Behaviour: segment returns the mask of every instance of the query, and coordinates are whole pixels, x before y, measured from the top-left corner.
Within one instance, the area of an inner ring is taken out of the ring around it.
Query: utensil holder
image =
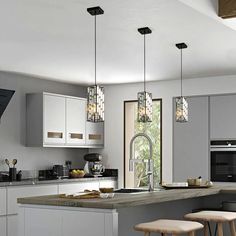
[[[10,182],[15,181],[16,181],[16,175],[17,169],[15,168],[9,168],[9,180]]]

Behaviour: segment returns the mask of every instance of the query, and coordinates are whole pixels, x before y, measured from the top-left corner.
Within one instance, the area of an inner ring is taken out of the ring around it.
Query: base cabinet
[[[54,184],[43,185],[29,186],[13,186],[1,189],[0,194],[0,205],[1,213],[6,215],[0,215],[0,236],[21,236],[25,233],[20,233],[21,227],[25,223],[19,220],[24,219],[19,217],[20,211],[22,208],[17,205],[17,198],[26,197],[47,195],[60,194],[64,193],[69,194],[86,190],[84,189],[95,190],[99,190],[99,187],[113,187],[117,185],[117,181],[113,180],[101,180],[97,179],[97,180],[72,183]],[[42,218],[40,214],[40,210],[38,210],[35,216],[33,212],[32,219],[27,219],[27,222],[30,222],[29,228],[27,230],[25,235],[31,236],[35,235],[53,236],[53,235],[57,236],[61,235],[61,221],[58,225],[58,217],[57,212],[48,210],[46,215]],[[77,219],[73,219],[74,215],[69,214],[67,218],[66,216],[64,227],[64,235],[66,236],[70,235],[70,228],[71,224],[76,226],[75,230],[71,231],[75,236],[78,229],[77,235],[83,232],[78,226],[79,224],[81,227],[88,224],[88,222],[93,222],[93,219],[88,219],[87,223],[84,222],[81,226]],[[30,231],[35,227],[40,230],[38,232],[34,232]],[[41,221],[45,223],[41,225],[33,225]],[[96,235],[92,230],[90,235],[93,235],[92,232]],[[44,230],[49,228],[49,232]],[[84,219],[88,216],[83,215]],[[48,223],[50,226],[45,227]],[[34,222],[32,220],[34,217]],[[95,220],[98,222],[96,218]]]
[[[18,211],[17,198],[26,197],[38,196],[42,195],[46,195],[57,194],[57,185],[47,185],[43,186],[35,186],[13,187],[8,188],[8,192],[7,207],[7,214],[9,215],[13,215],[18,213]]]
[[[17,236],[18,234],[18,226],[19,228],[18,221],[18,215],[9,215],[11,216],[7,216],[7,236]]]
[[[50,207],[44,206],[40,208],[39,206],[28,207],[24,208],[25,205],[21,206],[22,210],[20,210],[20,217],[23,221],[20,228],[19,227],[20,236],[67,236],[71,235],[98,236],[118,236],[117,230],[118,228],[118,213],[114,210],[107,210],[99,209],[101,210],[82,208],[73,208]]]
[[[6,215],[6,189],[4,188],[0,188],[0,216],[2,216]]]
[[[0,219],[0,236],[7,236],[7,234],[6,231],[7,233],[6,228],[6,217],[5,216],[1,216]]]

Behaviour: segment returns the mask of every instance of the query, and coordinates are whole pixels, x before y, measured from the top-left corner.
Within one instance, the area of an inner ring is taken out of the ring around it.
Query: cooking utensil
[[[17,159],[13,159],[12,164],[13,164],[13,168],[15,168],[15,166],[17,163]]]
[[[10,163],[8,159],[5,159],[5,162],[8,166],[10,169]]]

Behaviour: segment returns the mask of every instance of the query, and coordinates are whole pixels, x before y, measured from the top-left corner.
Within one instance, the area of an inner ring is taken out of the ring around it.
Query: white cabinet
[[[7,226],[6,221],[6,217],[0,216],[0,236],[7,236],[6,231],[6,224]]]
[[[27,146],[46,147],[61,147],[96,148],[103,147],[104,139],[104,126],[103,122],[99,123],[86,122],[86,108],[87,102],[85,98],[81,98],[62,95],[47,93],[42,93],[40,94],[27,94],[27,116]]]
[[[16,236],[20,235],[18,233],[18,226],[19,228],[18,219],[18,215],[11,215],[7,216],[7,236]]]
[[[79,215],[77,211],[64,211],[62,215],[63,219],[62,222],[62,236],[74,235],[78,235],[82,234],[85,236],[99,236],[106,235],[104,227],[100,227],[105,225],[105,218],[103,213],[93,212],[83,212],[79,212]],[[92,222],[92,228],[91,225],[87,222]],[[78,220],[78,216],[79,218],[81,220]]]
[[[92,181],[90,182],[73,183],[71,184],[59,184],[59,194],[70,194],[83,191],[87,189],[88,190],[99,190],[99,181]]]
[[[63,223],[63,222],[60,211],[55,211],[47,209],[42,210],[40,209],[33,209],[27,208],[26,210],[25,208],[24,219],[24,226],[24,230],[20,230],[25,234],[19,236],[62,236],[61,230],[62,230],[61,224]],[[70,232],[68,230],[67,235],[69,236]],[[25,222],[29,223],[26,226],[25,223]],[[78,231],[77,235],[81,234]]]
[[[8,187],[8,192],[7,197],[8,195],[7,202],[7,214],[16,214],[18,213],[17,198],[25,197],[38,196],[46,195],[57,194],[58,190],[58,189],[57,185],[39,185],[37,186],[30,186],[12,187]]]
[[[51,209],[30,208],[25,208],[24,215],[20,215],[24,220],[23,224],[24,226],[24,230],[22,230],[22,236],[68,236],[73,235],[80,236],[78,235],[91,236],[115,236],[119,235],[115,233],[114,226],[118,227],[117,214],[110,211],[108,213],[104,213],[101,209],[100,212],[88,211],[84,211],[71,208],[71,210],[64,210],[60,207]]]
[[[65,140],[66,140],[65,136],[66,124],[66,113],[65,104],[66,100],[65,97],[61,96],[45,94],[43,96],[43,100],[44,107],[43,105],[44,133],[44,144],[65,144]]]
[[[85,145],[85,136],[86,128],[85,130],[86,116],[86,101],[85,99],[73,98],[66,98],[66,143],[69,145]]]
[[[86,144],[92,146],[102,146],[104,143],[104,122],[93,123],[91,122],[87,122],[86,125]]]
[[[210,135],[211,139],[236,139],[236,124],[235,120],[236,114],[236,109],[234,109],[236,102],[236,95],[220,95],[218,96],[211,96],[210,99]]]
[[[6,188],[0,188],[0,216],[6,215]]]

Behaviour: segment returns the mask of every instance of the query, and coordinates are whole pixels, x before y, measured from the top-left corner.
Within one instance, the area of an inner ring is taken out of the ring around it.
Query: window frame
[[[126,140],[125,136],[126,127],[125,118],[126,112],[125,107],[126,109],[126,103],[134,102],[138,102],[138,100],[125,100],[123,104],[123,139],[124,139],[123,146],[124,144],[123,151],[124,149],[123,158],[123,185],[125,189],[126,187],[126,163]],[[162,99],[160,98],[156,99],[152,99],[152,101],[159,101],[160,103],[160,182],[159,184],[163,183],[162,182],[162,169],[163,171],[162,162],[162,147],[163,143],[162,134],[163,130],[162,121]]]

